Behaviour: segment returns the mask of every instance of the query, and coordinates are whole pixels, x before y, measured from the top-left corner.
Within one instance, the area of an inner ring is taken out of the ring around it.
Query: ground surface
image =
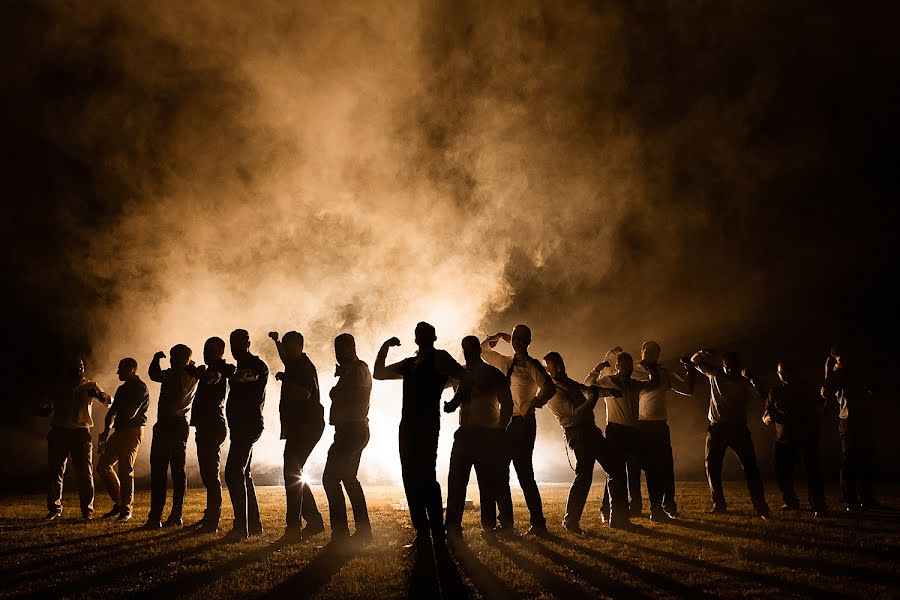
[[[841,514],[814,522],[810,512],[777,515],[766,524],[752,517],[742,484],[728,484],[731,515],[707,515],[708,498],[705,484],[686,483],[679,486],[681,516],[676,524],[659,525],[640,518],[638,531],[625,532],[602,529],[598,521],[599,487],[594,485],[583,524],[592,537],[578,539],[559,528],[568,486],[541,486],[546,512],[555,538],[534,542],[521,539],[489,545],[478,534],[477,509],[465,514],[466,544],[452,547],[453,560],[439,561],[437,567],[403,546],[411,539],[407,513],[392,508],[402,497],[401,488],[367,487],[376,543],[348,557],[323,550],[327,533],[298,545],[282,547],[270,543],[282,534],[283,494],[279,488],[260,488],[265,534],[242,543],[225,546],[216,536],[195,534],[190,528],[145,532],[138,529],[148,505],[148,493],[137,493],[136,518],[126,525],[100,520],[85,524],[77,520],[77,497],[67,492],[64,519],[51,525],[42,523],[44,500],[37,495],[0,498],[0,597],[40,596],[45,597],[256,597],[383,598],[416,596],[474,597],[575,598],[581,597],[688,598],[721,597],[900,598],[900,514],[885,509],[858,519]],[[205,499],[201,490],[189,490],[185,512],[188,524],[200,516]],[[523,531],[527,525],[527,511],[519,493],[516,525]],[[109,499],[98,494],[97,514],[109,509]],[[897,493],[883,497],[887,505],[900,506]],[[326,506],[321,488],[313,488],[322,509]],[[774,508],[780,505],[770,485],[769,500]]]

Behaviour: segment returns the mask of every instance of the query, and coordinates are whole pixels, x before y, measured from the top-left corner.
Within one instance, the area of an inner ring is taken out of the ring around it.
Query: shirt
[[[649,386],[649,382],[642,382],[632,378],[626,379],[619,375],[612,375],[600,377],[599,385],[605,388],[617,389],[623,394],[618,398],[610,396],[605,398],[606,406],[606,418],[607,424],[612,423],[625,426],[636,427],[639,415],[640,392]]]
[[[826,379],[824,385],[824,394],[826,398],[837,400],[839,407],[839,419],[870,419],[872,415],[872,393],[868,385],[858,371],[844,367],[833,371]]]
[[[560,425],[564,430],[587,424],[595,424],[593,409],[595,399],[590,397],[591,393],[580,384],[567,377],[555,381],[557,391],[547,404],[548,408],[557,419]]]
[[[199,380],[190,374],[186,368],[172,368],[161,370],[158,361],[153,360],[149,368],[149,376],[151,380],[161,384],[157,413],[157,421],[172,418],[186,418],[194,398]]]
[[[324,423],[324,410],[321,404],[317,371],[311,360],[304,352],[297,357],[285,361],[285,370],[283,375],[279,408],[282,429],[281,438],[285,439],[288,434],[304,424],[319,423]]]
[[[102,397],[104,393],[100,386],[83,376],[81,380],[75,387],[62,392],[54,399],[51,426],[70,429],[85,428],[91,428],[93,424],[91,409],[93,399]]]
[[[112,406],[115,408],[114,429],[145,426],[147,420],[147,412],[150,401],[149,391],[146,384],[138,377],[124,381],[117,389]]]
[[[269,372],[267,365],[257,356],[249,352],[237,359],[236,372],[229,380],[229,392],[226,407],[226,412],[228,424],[233,434],[237,431],[241,432],[256,433],[264,428],[263,410],[265,402],[265,395]],[[256,377],[255,381],[239,381],[243,372],[254,373]]]
[[[704,371],[710,381],[711,388],[708,420],[714,424],[721,422],[746,425],[746,415],[748,404],[759,401],[759,396],[756,390],[747,378],[738,374],[728,375],[721,369]]]
[[[817,410],[821,403],[818,391],[815,387],[799,383],[793,383],[787,384],[781,382],[772,387],[768,395],[765,412],[775,422],[776,432],[776,441],[783,443],[788,443],[806,438],[810,435],[818,432],[819,415]]]
[[[227,363],[224,359],[219,359],[206,366],[205,373],[201,373],[198,369],[189,368],[188,370],[193,376],[198,378],[198,384],[191,412],[190,425],[202,428],[206,425],[213,425],[225,422],[224,408],[228,385],[228,379],[235,374],[236,366]]]
[[[459,422],[461,427],[481,427],[497,429],[505,429],[512,411],[513,403],[509,382],[503,372],[481,360],[467,368],[454,401],[461,400]],[[501,422],[501,412],[505,412],[505,422]],[[506,411],[500,411],[504,403],[507,407]]]
[[[691,386],[677,374],[671,373],[661,365],[657,365],[656,369],[659,375],[659,380],[657,386],[651,389],[645,389],[640,392],[639,405],[639,420],[656,421],[667,421],[667,403],[666,399],[667,391],[671,390],[681,395],[688,396],[692,394]],[[641,363],[635,364],[633,377],[639,381],[647,381],[649,377],[649,372]]]
[[[486,340],[482,345],[482,358],[488,363],[507,375],[514,404],[514,414],[522,416],[534,413],[535,407],[530,404],[539,391],[553,382],[539,361],[529,355],[523,360],[501,354],[492,349]]]
[[[440,429],[440,398],[450,378],[461,380],[465,374],[464,368],[455,361],[450,354],[443,350],[432,349],[401,361],[399,368],[403,381],[403,395],[401,423],[405,426],[422,427],[432,430]]]
[[[358,359],[345,366],[337,365],[335,374],[339,380],[329,393],[332,401],[329,418],[330,423],[335,426],[350,422],[367,421],[372,387],[372,378],[368,365],[363,361]]]

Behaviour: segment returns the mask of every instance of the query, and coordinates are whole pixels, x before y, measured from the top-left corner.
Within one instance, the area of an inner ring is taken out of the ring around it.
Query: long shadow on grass
[[[453,543],[451,547],[453,556],[474,585],[482,595],[489,599],[509,599],[520,598],[519,594],[504,584],[478,557],[461,539]]]
[[[497,543],[494,547],[504,554],[516,565],[535,578],[542,587],[554,595],[560,598],[595,598],[595,594],[590,594],[551,571],[530,558],[521,549],[517,552],[510,547],[502,543]]]
[[[578,543],[571,539],[564,539],[557,536],[552,536],[547,540],[564,547],[570,548],[591,559],[607,563],[619,571],[645,581],[654,588],[661,589],[674,595],[689,598],[713,598],[713,596],[699,589],[684,584],[664,575],[645,570],[627,561],[612,556]],[[572,570],[576,572],[583,571],[586,567],[547,548],[545,540],[537,543],[542,547],[539,551],[547,555],[550,559],[567,565]],[[602,585],[598,582],[597,587],[608,589],[613,596],[637,595],[641,593],[625,585],[624,593],[615,590],[616,585],[622,587],[620,582],[612,581],[612,583]],[[585,578],[600,577],[597,573],[590,570],[586,572]],[[575,563],[576,567],[568,563]]]
[[[434,548],[429,544],[415,544],[410,550],[413,563],[410,574],[408,597],[413,598],[468,598],[469,594],[456,567],[445,545]]]
[[[325,546],[319,554],[298,571],[274,587],[263,597],[270,598],[308,598],[318,591],[330,581],[352,557],[349,553],[337,551],[329,546]]]
[[[83,536],[78,538],[62,539],[58,541],[29,546],[29,545],[20,546],[0,552],[0,557],[25,554],[30,552],[52,548],[58,548],[75,544],[86,543],[97,540],[115,537],[135,532],[134,528],[129,527],[124,529],[88,536]],[[32,526],[21,530],[33,531],[39,529],[41,525]]]
[[[97,592],[96,588],[120,583],[130,575],[140,575],[141,582],[146,581],[148,570],[163,570],[173,561],[183,561],[185,557],[201,553],[221,543],[217,538],[195,546],[180,547],[168,552],[130,563],[119,560],[112,561],[109,568],[75,580],[59,584],[33,592],[19,594],[13,597],[18,598],[35,597],[46,598],[82,594],[88,592]]]

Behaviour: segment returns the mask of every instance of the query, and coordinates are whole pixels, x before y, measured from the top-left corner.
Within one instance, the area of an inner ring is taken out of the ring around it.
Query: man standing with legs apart
[[[460,409],[460,428],[456,431],[450,458],[446,520],[447,534],[453,537],[462,538],[462,520],[465,504],[466,490],[471,469],[475,468],[479,490],[482,531],[483,535],[493,534],[496,524],[496,494],[503,475],[504,435],[513,411],[513,403],[508,381],[504,373],[482,361],[480,342],[476,336],[468,336],[461,341],[466,363],[466,373],[453,399],[444,405],[445,413]]]
[[[839,408],[839,431],[842,449],[842,459],[840,477],[842,496],[850,513],[878,507],[872,483],[872,473],[875,456],[872,437],[873,401],[872,393],[858,364],[852,361],[853,356],[839,346],[834,346],[826,362],[826,378],[820,394],[827,400],[835,400]]]
[[[507,429],[507,443],[508,455],[505,468],[505,483],[498,492],[498,506],[500,525],[498,533],[514,535],[513,507],[509,485],[509,462],[513,464],[530,513],[530,527],[526,535],[542,536],[547,534],[547,530],[540,493],[534,477],[533,454],[536,437],[536,421],[535,408],[544,405],[556,392],[555,385],[540,362],[528,354],[528,348],[532,340],[532,332],[526,325],[520,324],[515,327],[511,336],[506,333],[497,333],[482,342],[483,360],[502,371],[509,381],[514,404],[513,417]],[[492,350],[500,339],[512,344],[514,356],[507,356]]]
[[[220,473],[220,463],[221,449],[227,435],[227,429],[224,411],[228,380],[235,372],[235,366],[227,363],[224,358],[225,341],[218,337],[211,337],[205,343],[203,352],[205,365],[195,368],[189,367],[187,371],[199,380],[192,411],[190,424],[195,427],[195,438],[200,475],[207,494],[206,507],[202,520],[196,524],[197,532],[216,534],[221,516],[222,496]]]
[[[85,364],[81,358],[76,358],[69,377],[71,382],[62,384],[47,409],[52,410],[51,428],[47,436],[48,444],[48,461],[50,480],[47,502],[48,512],[44,520],[51,521],[57,519],[62,513],[62,496],[64,476],[67,462],[70,456],[76,474],[82,519],[88,521],[92,519],[94,494],[91,429],[93,425],[91,407],[93,398],[108,406],[110,398],[97,384],[85,377]]]
[[[585,535],[580,523],[592,482],[595,461],[599,463],[607,475],[608,484],[612,498],[612,508],[608,522],[610,528],[626,528],[630,525],[626,484],[625,462],[623,457],[614,446],[607,441],[602,432],[596,425],[593,411],[599,398],[620,396],[621,392],[615,389],[583,385],[568,377],[563,359],[559,353],[551,352],[544,357],[545,365],[558,390],[548,403],[548,407],[564,430],[566,441],[575,454],[576,461],[575,470],[576,476],[569,491],[563,523],[564,528],[577,535]]]
[[[334,440],[329,450],[322,479],[328,501],[333,544],[340,546],[350,540],[344,490],[351,504],[355,526],[353,541],[364,543],[373,540],[365,496],[357,475],[362,453],[369,441],[368,413],[372,384],[372,378],[367,364],[358,358],[354,337],[348,333],[342,333],[334,339],[337,383],[330,392],[331,401],[330,422],[335,428]]]
[[[424,548],[430,538],[438,549],[445,548],[445,537],[441,491],[436,475],[436,462],[440,423],[440,397],[450,378],[461,380],[466,371],[446,351],[435,349],[436,334],[433,326],[421,321],[415,327],[415,342],[418,347],[417,355],[387,366],[385,362],[389,349],[401,343],[395,336],[384,342],[378,353],[374,367],[374,378],[380,380],[403,379],[402,415],[399,431],[399,442],[402,476],[412,523],[417,535],[410,547]]]
[[[324,524],[309,486],[303,479],[303,468],[311,452],[320,439],[324,430],[324,412],[320,399],[317,371],[309,358],[304,352],[304,338],[299,332],[291,331],[285,334],[282,343],[277,332],[270,332],[269,336],[275,343],[285,371],[276,373],[275,378],[282,383],[279,409],[281,420],[281,438],[285,440],[284,455],[284,480],[286,496],[286,529],[280,541],[284,543],[297,543],[303,537],[311,537],[324,531]],[[301,517],[306,521],[307,525],[301,529]]]
[[[795,380],[793,370],[787,362],[782,360],[777,363],[778,384],[772,387],[768,396],[763,420],[767,425],[775,422],[776,436],[774,451],[774,466],[777,480],[782,493],[784,503],[781,510],[798,510],[800,506],[794,487],[794,469],[802,457],[807,473],[808,500],[816,518],[827,514],[819,446],[819,411],[821,400],[814,386],[804,384]]]
[[[696,372],[688,357],[682,357],[681,362],[688,371],[685,379],[659,365],[660,345],[653,341],[645,341],[641,349],[641,360],[635,367],[634,377],[641,381],[647,381],[654,370],[658,378],[658,384],[655,388],[642,390],[640,394],[638,427],[642,454],[639,461],[646,475],[650,507],[650,520],[655,521],[667,521],[676,516],[674,462],[670,431],[667,421],[667,392],[671,390],[681,395],[688,396],[692,395],[696,377]]]
[[[103,516],[106,518],[117,516],[122,523],[132,519],[134,484],[134,466],[143,435],[149,404],[149,392],[146,385],[137,374],[138,365],[136,359],[128,357],[119,362],[117,374],[122,384],[117,390],[112,404],[105,418],[105,427],[99,438],[102,450],[98,465],[98,471],[114,504],[112,509]],[[111,437],[109,430],[114,425],[115,430]],[[118,466],[118,477],[115,470]]]
[[[161,384],[156,423],[153,428],[150,457],[151,479],[151,505],[145,529],[157,529],[162,527],[161,519],[166,500],[168,472],[170,467],[173,483],[172,507],[165,525],[179,527],[183,524],[182,512],[187,480],[185,471],[186,451],[189,429],[187,414],[190,410],[199,381],[187,371],[188,367],[193,365],[191,348],[179,343],[170,349],[170,368],[162,371],[159,361],[166,356],[161,350],[155,354],[149,368],[150,379]]]
[[[714,360],[710,351],[702,350],[694,355],[691,360],[698,370],[709,378],[711,387],[708,417],[710,423],[706,439],[706,467],[713,505],[712,513],[726,513],[727,508],[722,481],[722,469],[725,453],[729,447],[735,452],[744,471],[752,503],[757,516],[768,520],[769,508],[764,496],[764,490],[749,429],[746,421],[748,404],[760,403],[760,398],[757,383],[741,369],[740,356],[734,352],[725,353],[720,362]]]
[[[229,380],[229,394],[226,406],[226,413],[230,435],[230,445],[225,468],[225,478],[234,511],[233,529],[222,539],[226,542],[235,542],[247,539],[251,535],[258,535],[263,532],[251,469],[253,446],[261,435],[264,428],[263,410],[265,401],[265,392],[269,371],[265,363],[257,356],[249,352],[250,340],[248,332],[243,329],[235,329],[230,336],[231,352],[236,361],[236,372]]]

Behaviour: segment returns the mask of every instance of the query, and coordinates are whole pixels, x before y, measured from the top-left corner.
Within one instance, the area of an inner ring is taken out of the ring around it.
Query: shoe
[[[209,521],[204,519],[195,524],[194,526],[196,533],[201,534],[214,534],[218,533],[218,521]]]
[[[663,505],[663,509],[669,516],[673,518],[677,518],[678,514],[678,507],[674,503],[670,505]]]
[[[674,518],[661,509],[657,511],[651,511],[650,518],[650,522],[665,523],[669,523],[675,520]]]
[[[608,526],[612,529],[624,530],[628,531],[636,528],[636,525],[632,523],[628,517],[623,517],[621,518],[614,518],[610,519]]]
[[[419,532],[409,543],[403,546],[406,549],[414,549],[418,550],[426,548],[431,545],[431,537],[429,533],[425,532]]]
[[[780,508],[781,511],[792,511],[799,510],[800,508],[799,502],[795,503],[791,502],[785,502]]]
[[[446,535],[447,539],[453,542],[463,541],[463,532],[461,526],[452,526],[446,529]]]
[[[62,509],[56,510],[50,510],[43,518],[43,520],[48,522],[53,521],[61,517]]]
[[[101,516],[105,519],[119,516],[122,510],[117,504],[111,510]]]
[[[302,537],[307,538],[315,536],[325,531],[324,524],[320,522],[318,523],[310,523],[308,521],[306,526],[302,528]]]
[[[132,518],[132,513],[130,512],[121,512],[118,517],[117,520],[118,522],[125,523],[131,520]]]
[[[361,544],[368,544],[374,541],[374,537],[371,529],[358,529],[350,536],[350,540],[354,543]]]
[[[158,520],[151,520],[147,519],[149,520],[140,528],[146,530],[157,530],[162,528],[162,523]]]
[[[94,519],[93,518],[91,513],[82,513],[81,520],[83,522],[90,522]]]
[[[248,533],[237,529],[231,529],[226,535],[221,538],[221,543],[236,543],[244,541],[248,539],[249,537]]]
[[[271,542],[274,545],[287,545],[299,543],[304,539],[300,529],[296,528],[287,528],[281,537]]]
[[[579,524],[572,524],[563,522],[563,528],[572,534],[581,537],[586,537],[585,531],[581,528]]]
[[[259,536],[263,534],[264,530],[261,524],[250,527],[248,530],[249,537]],[[304,537],[302,533],[301,531],[301,536]]]
[[[169,528],[170,527],[183,527],[183,521],[181,517],[174,517],[170,516],[163,524],[163,527]]]
[[[347,555],[352,554],[353,548],[349,536],[343,535],[342,536],[334,537],[323,547],[323,551],[325,551],[341,555]]]
[[[723,506],[714,506],[713,508],[709,510],[709,514],[727,514],[727,508]]]
[[[532,526],[525,532],[524,537],[529,538],[545,538],[549,537],[550,533],[545,524],[538,526],[534,525],[536,526]]]
[[[762,512],[764,513],[757,513],[757,517],[764,521],[766,521],[770,520],[770,513],[766,512]]]
[[[509,539],[517,537],[517,533],[514,527],[508,526],[499,525],[493,529],[493,532],[496,537],[499,538]]]

